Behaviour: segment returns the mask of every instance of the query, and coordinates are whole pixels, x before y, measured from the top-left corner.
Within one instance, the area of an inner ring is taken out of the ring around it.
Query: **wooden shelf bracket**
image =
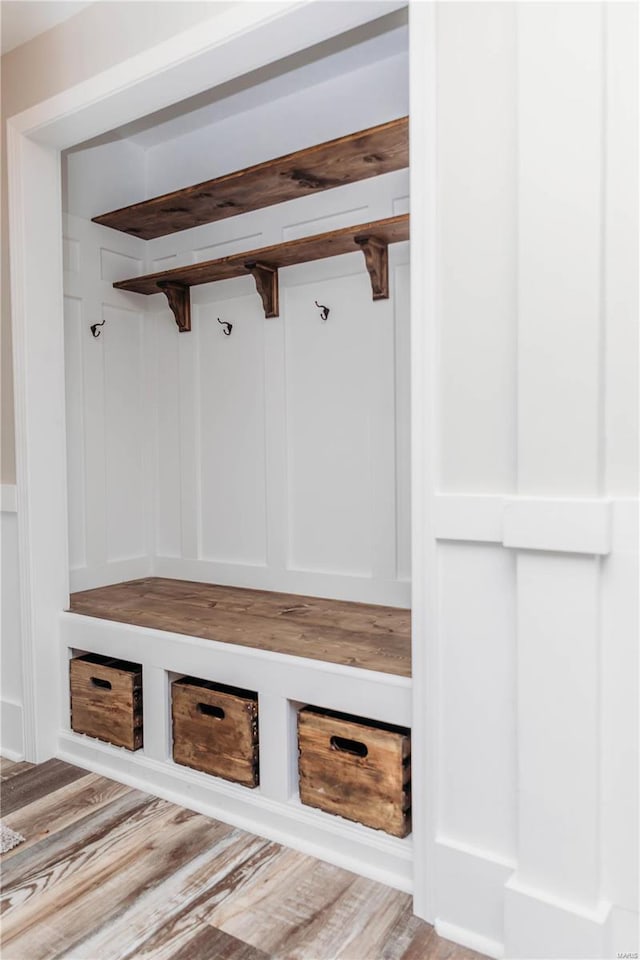
[[[173,313],[179,332],[191,332],[190,299],[190,290],[189,286],[178,282],[160,280],[157,284],[158,288],[164,293],[168,301],[169,306]]]
[[[277,267],[273,267],[250,259],[244,265],[254,278],[257,290],[262,300],[265,314],[265,318],[279,317],[279,284]]]
[[[364,255],[366,267],[369,273],[372,287],[373,300],[389,299],[388,264],[388,243],[373,237],[359,235],[354,238],[355,242],[361,248]]]

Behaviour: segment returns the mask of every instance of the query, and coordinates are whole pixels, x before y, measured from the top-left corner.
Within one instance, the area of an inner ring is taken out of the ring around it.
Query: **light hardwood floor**
[[[2,960],[143,960],[395,960],[482,960],[480,955],[437,937],[432,927],[412,916],[409,896],[320,861],[57,760],[36,766],[0,761],[2,821],[25,836],[27,841],[1,857]]]

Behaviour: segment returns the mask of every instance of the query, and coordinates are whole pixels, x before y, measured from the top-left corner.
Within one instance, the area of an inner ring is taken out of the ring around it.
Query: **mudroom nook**
[[[638,954],[638,824],[638,6],[630,3],[458,3],[392,0],[171,0],[26,3],[0,0],[2,51],[2,570],[0,721],[2,951],[18,960],[232,957],[236,960],[503,960],[582,960]]]
[[[78,146],[64,158],[65,329],[71,598],[62,638],[70,672],[68,735],[78,755],[110,763],[115,774],[152,771],[219,810],[221,805],[296,844],[314,835],[329,859],[346,862],[410,890],[412,862],[411,815],[410,408],[408,27],[401,11],[322,48],[305,63],[221,96],[215,91],[167,117],[153,117],[100,142]]]

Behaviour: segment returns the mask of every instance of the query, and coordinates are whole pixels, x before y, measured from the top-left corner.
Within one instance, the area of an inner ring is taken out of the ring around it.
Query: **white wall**
[[[637,62],[637,7],[619,4],[461,4],[439,4],[437,14],[439,279],[436,495],[433,508],[437,548],[439,623],[435,746],[437,757],[435,911],[438,930],[488,953],[513,957],[593,957],[637,950],[638,616]]]
[[[78,589],[149,573],[398,605],[410,606],[408,243],[393,245],[390,252],[391,299],[374,304],[361,252],[280,271],[280,318],[265,320],[252,277],[193,289],[191,334],[179,335],[163,295],[146,298],[113,290],[111,280],[215,257],[407,211],[408,175],[403,171],[145,243],[86,221],[89,215],[153,194],[407,114],[407,54],[311,86],[145,151],[123,140],[67,156],[66,191],[65,278],[71,586]],[[331,307],[328,323],[322,323],[315,300]],[[90,336],[89,325],[106,317],[99,339]],[[225,338],[217,317],[233,323],[233,335]],[[382,70],[386,80],[382,95],[372,93]]]

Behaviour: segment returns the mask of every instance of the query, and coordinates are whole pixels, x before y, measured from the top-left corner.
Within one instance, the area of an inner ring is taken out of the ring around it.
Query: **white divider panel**
[[[71,216],[64,217],[65,243],[65,329],[69,495],[69,537],[71,549],[71,590],[80,589],[144,575],[151,570],[152,531],[148,522],[154,510],[150,469],[151,443],[150,439],[144,303],[112,288],[112,280],[124,270],[136,275],[144,269],[144,242]],[[98,337],[93,337],[89,327],[103,322]]]
[[[438,144],[439,265],[441,290],[439,330],[440,422],[438,441],[439,486],[447,492],[486,493],[512,491],[515,481],[515,372],[513,361],[515,346],[514,314],[516,307],[515,258],[515,75],[515,4],[467,4],[458,12],[456,3],[438,6]]]
[[[166,557],[180,557],[182,550],[182,506],[181,502],[182,484],[182,461],[180,444],[181,434],[181,413],[182,409],[179,373],[179,333],[168,309],[161,309],[163,297],[153,297],[153,312],[149,312],[148,358],[154,368],[153,395],[155,414],[152,420],[156,454],[155,475],[154,517],[156,534],[155,550]]]
[[[220,563],[262,565],[266,559],[266,516],[264,318],[257,295],[248,296],[195,304],[193,320],[196,336],[187,347],[196,367],[194,404],[186,413],[197,423],[196,462],[192,475],[199,483],[198,524],[201,541],[198,555],[203,559]],[[232,334],[227,337],[217,319],[233,324]],[[189,398],[188,385],[184,377],[181,396]],[[192,468],[195,460],[186,450],[185,463]],[[182,434],[188,433],[189,425],[182,419]],[[245,285],[254,284],[248,277]],[[189,340],[189,334],[180,340]]]
[[[594,496],[599,492],[601,469],[600,351],[602,346],[601,269],[602,264],[603,92],[603,5],[583,5],[578,18],[570,6],[531,4],[518,8],[518,406],[518,488],[521,493],[540,495]]]
[[[516,663],[514,591],[515,563],[513,555],[494,545],[443,544],[439,556],[440,608],[444,626],[440,638],[442,701],[440,720],[442,752],[439,824],[442,835],[478,849],[491,851],[494,856],[503,859],[514,859],[516,831],[516,773],[513,762],[516,751],[516,706],[514,694]]]
[[[438,8],[438,268],[437,301],[430,346],[436,352],[434,485],[425,507],[435,542],[437,615],[430,620],[427,665],[438,678],[428,689],[439,700],[431,741],[439,782],[432,843],[415,856],[417,863],[434,863],[432,912],[424,896],[416,905],[441,934],[494,957],[584,958],[637,952],[638,589],[637,148],[638,11],[635,6],[599,4],[447,4]]]

